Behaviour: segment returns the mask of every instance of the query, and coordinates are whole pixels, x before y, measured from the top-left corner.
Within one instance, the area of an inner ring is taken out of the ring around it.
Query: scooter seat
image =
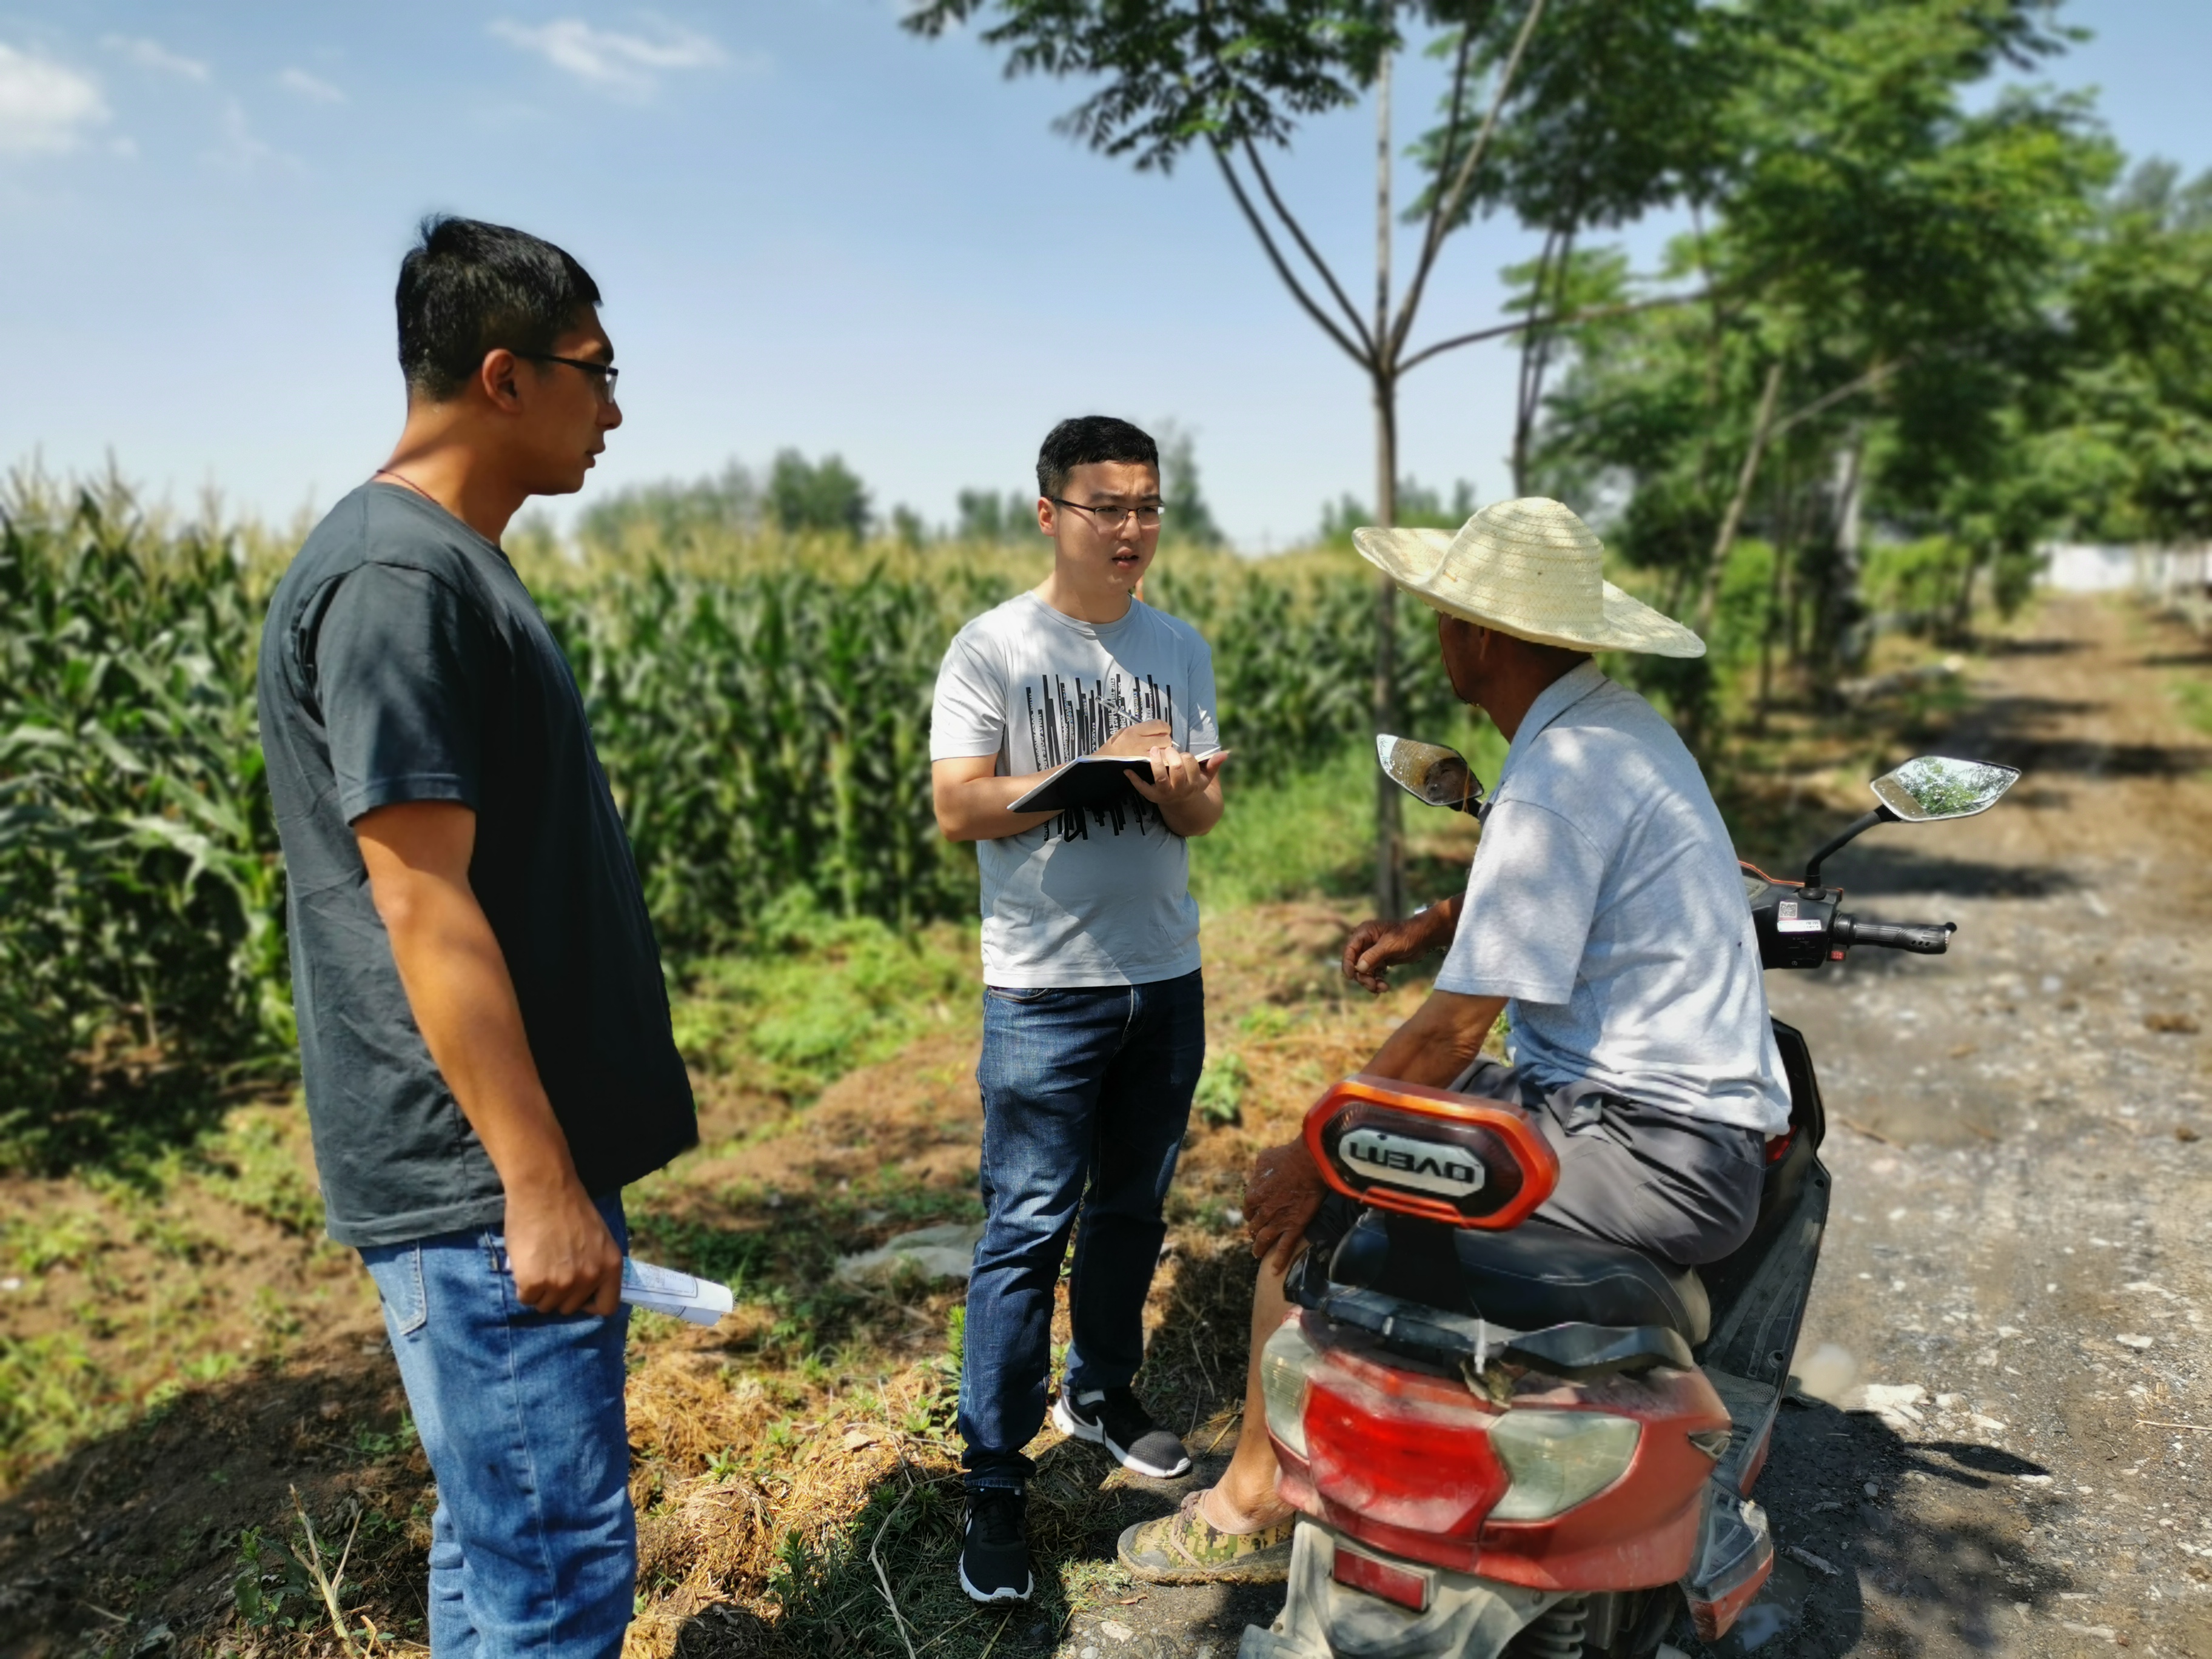
[[[1656,1325],[1674,1330],[1694,1346],[1710,1334],[1711,1308],[1705,1285],[1694,1270],[1667,1264],[1638,1251],[1535,1219],[1504,1231],[1461,1229],[1370,1211],[1341,1238],[1329,1263],[1328,1279],[1473,1315],[1512,1330],[1532,1331],[1569,1322],[1618,1327]]]

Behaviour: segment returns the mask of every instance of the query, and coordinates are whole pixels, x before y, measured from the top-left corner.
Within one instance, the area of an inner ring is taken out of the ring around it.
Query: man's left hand
[[[1217,776],[1230,751],[1221,750],[1201,759],[1167,744],[1152,745],[1146,756],[1152,772],[1149,782],[1133,769],[1128,774],[1132,785],[1142,797],[1158,805],[1169,805],[1191,799],[1203,793]]]
[[[1261,1152],[1247,1180],[1244,1195],[1247,1228],[1252,1240],[1254,1254],[1279,1272],[1285,1270],[1304,1240],[1306,1227],[1318,1210],[1326,1189],[1319,1171],[1301,1139]]]

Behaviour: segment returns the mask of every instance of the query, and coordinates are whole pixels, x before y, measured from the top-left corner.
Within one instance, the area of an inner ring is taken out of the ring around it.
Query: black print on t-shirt
[[[1081,677],[1041,676],[1036,686],[1024,688],[1034,770],[1042,771],[1094,752],[1125,726],[1149,720],[1172,721],[1173,689],[1146,675],[1141,680],[1114,672],[1100,678],[1087,691]],[[1108,828],[1117,836],[1133,824],[1140,836],[1154,824],[1164,829],[1156,808],[1139,799],[1132,803],[1088,809],[1089,823],[1084,809],[1072,809],[1062,814],[1055,827],[1062,840],[1087,839],[1091,827]]]

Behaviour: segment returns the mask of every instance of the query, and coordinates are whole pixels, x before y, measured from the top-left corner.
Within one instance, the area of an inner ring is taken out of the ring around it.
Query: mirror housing
[[[1870,789],[1891,817],[1903,822],[1929,822],[1970,817],[1989,810],[2021,775],[2017,769],[1996,763],[1923,755],[1872,781]]]
[[[2021,775],[2020,769],[1997,763],[1923,755],[1872,781],[1878,806],[1857,818],[1811,855],[1802,884],[1804,898],[1817,900],[1826,896],[1820,876],[1825,860],[1866,830],[1883,823],[1939,821],[1976,815],[1993,805]]]
[[[1483,787],[1463,756],[1446,746],[1384,734],[1376,736],[1377,760],[1382,770],[1414,798],[1426,805],[1445,806],[1480,817],[1485,809]]]

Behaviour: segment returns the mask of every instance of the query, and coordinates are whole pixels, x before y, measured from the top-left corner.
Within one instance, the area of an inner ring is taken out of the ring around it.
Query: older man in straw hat
[[[1559,1155],[1560,1182],[1539,1218],[1686,1266],[1719,1260],[1745,1240],[1757,1216],[1766,1138],[1786,1128],[1789,1107],[1759,973],[1758,948],[1728,835],[1697,765],[1668,723],[1638,695],[1606,678],[1589,653],[1608,649],[1693,658],[1705,648],[1695,635],[1602,580],[1600,538],[1565,506],[1534,497],[1487,507],[1457,532],[1359,529],[1360,553],[1437,612],[1441,656],[1457,696],[1486,712],[1510,743],[1465,892],[1401,923],[1366,922],[1346,944],[1345,972],[1379,993],[1389,967],[1449,945],[1432,994],[1362,1069],[1370,1073],[1520,1103]],[[1261,1345],[1285,1316],[1284,1274],[1302,1249],[1333,1247],[1358,1215],[1347,1200],[1328,1198],[1302,1142],[1261,1153],[1248,1188],[1247,1214],[1261,1267],[1245,1416],[1234,1459],[1220,1483],[1121,1538],[1121,1559],[1137,1576],[1168,1582],[1280,1579],[1287,1569],[1291,1515],[1278,1497],[1257,1364]],[[1510,1016],[1512,1065],[1481,1058],[1481,1046],[1502,1012]]]

